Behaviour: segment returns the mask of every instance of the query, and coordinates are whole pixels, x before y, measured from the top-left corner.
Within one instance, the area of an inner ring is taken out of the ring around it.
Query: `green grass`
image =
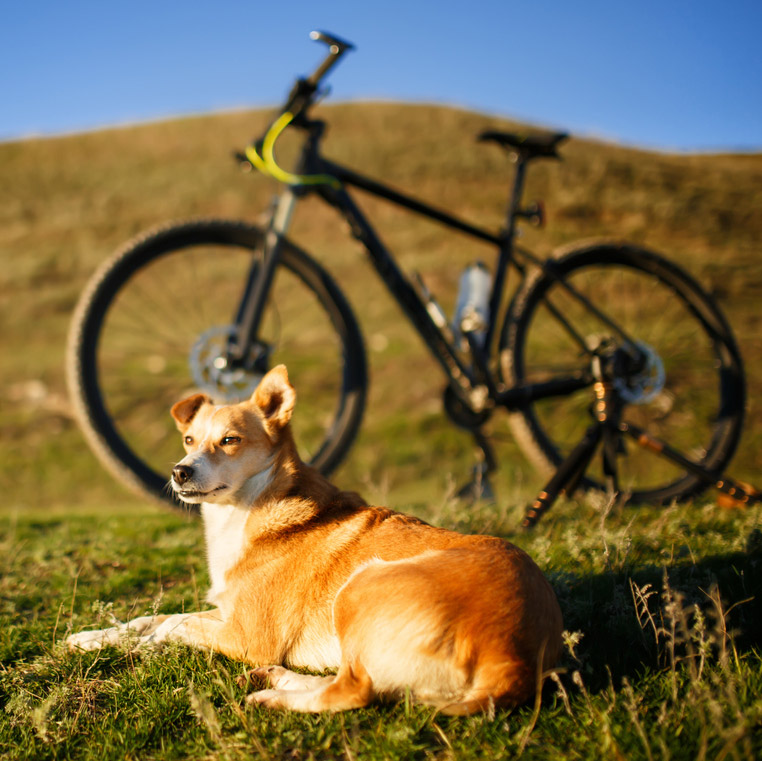
[[[762,600],[756,596],[762,553],[762,512],[731,513],[707,507],[611,511],[603,500],[563,505],[531,536],[511,533],[516,516],[489,508],[470,511],[444,497],[427,517],[441,524],[472,531],[483,527],[515,540],[535,556],[557,589],[571,645],[556,677],[547,681],[542,705],[455,720],[403,701],[337,716],[304,716],[247,706],[234,679],[244,671],[241,663],[174,645],[141,654],[115,648],[85,654],[65,652],[60,643],[67,632],[155,611],[174,612],[198,608],[206,581],[200,527],[187,517],[145,509],[104,516],[11,517],[2,521],[2,616],[0,690],[0,752],[3,758],[140,759],[199,758],[508,758],[756,758],[762,750]]]
[[[274,189],[268,182],[237,173],[228,155],[266,124],[263,113],[237,113],[52,139],[0,144],[0,321],[3,326],[0,360],[3,507],[0,516],[0,758],[442,758],[754,758],[762,756],[762,514],[759,507],[729,512],[717,508],[714,495],[662,510],[609,508],[601,498],[559,503],[530,535],[516,533],[523,506],[542,484],[508,435],[505,419],[496,415],[492,425],[502,466],[496,484],[499,505],[470,508],[451,498],[475,461],[472,442],[446,422],[441,412],[441,375],[330,211],[308,200],[295,220],[294,237],[326,265],[352,301],[368,343],[372,386],[361,435],[335,480],[374,501],[412,512],[443,526],[504,536],[526,548],[548,574],[559,596],[573,647],[545,689],[541,707],[454,720],[403,702],[337,716],[300,716],[247,707],[235,681],[242,664],[176,647],[140,655],[117,649],[72,655],[59,647],[67,632],[156,610],[168,612],[200,608],[207,584],[200,525],[188,517],[166,513],[125,492],[95,463],[72,419],[62,377],[65,331],[78,294],[97,264],[129,236],[167,219],[207,216],[254,219]],[[527,229],[523,243],[543,253],[577,238],[622,237],[663,251],[697,277],[718,298],[738,337],[749,380],[748,425],[729,474],[758,484],[762,470],[762,341],[761,320],[762,156],[659,155],[585,140],[571,140],[560,163],[539,163],[531,170],[528,198],[544,197],[550,218],[546,230]],[[331,126],[328,154],[488,227],[500,226],[509,166],[497,149],[474,144],[473,136],[486,126],[511,126],[506,122],[447,108],[367,104],[325,107]],[[379,201],[361,200],[406,270],[418,269],[449,312],[458,275],[466,263],[485,254],[480,247],[429,224],[417,225]]]

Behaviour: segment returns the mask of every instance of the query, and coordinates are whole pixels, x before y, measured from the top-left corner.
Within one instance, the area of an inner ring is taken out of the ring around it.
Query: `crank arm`
[[[619,426],[619,430],[630,435],[639,445],[652,451],[666,458],[710,484],[731,499],[733,503],[744,505],[762,500],[762,493],[754,487],[748,484],[743,484],[726,477],[720,477],[701,465],[687,458],[665,442],[649,434],[643,429],[631,423],[622,422]]]

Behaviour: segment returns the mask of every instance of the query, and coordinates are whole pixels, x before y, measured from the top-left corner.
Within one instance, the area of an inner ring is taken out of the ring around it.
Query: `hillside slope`
[[[137,126],[66,137],[0,144],[0,318],[2,325],[0,432],[7,446],[0,477],[8,485],[5,508],[50,504],[96,504],[112,498],[110,478],[95,466],[68,414],[62,367],[67,322],[80,290],[98,263],[131,235],[168,219],[207,216],[255,219],[275,189],[269,180],[240,173],[229,155],[264,128],[268,113],[243,112]],[[543,253],[576,238],[600,236],[626,238],[664,252],[694,274],[720,301],[741,345],[749,379],[749,426],[730,473],[759,482],[762,471],[762,314],[759,305],[762,300],[762,155],[672,155],[648,152],[574,138],[562,147],[563,162],[538,162],[530,171],[527,198],[543,198],[549,214],[545,230],[526,229],[522,243]],[[414,504],[446,470],[456,481],[464,478],[473,458],[469,438],[453,430],[440,413],[441,380],[435,367],[331,211],[310,200],[298,212],[293,236],[329,268],[354,304],[370,347],[372,390],[363,433],[340,477],[344,483],[380,494],[388,488]],[[386,104],[347,104],[320,108],[330,124],[325,151],[337,160],[496,230],[501,224],[511,166],[497,147],[476,144],[473,137],[484,128],[520,126],[482,115],[441,107]],[[362,198],[362,203],[404,268],[418,270],[449,311],[456,282],[463,265],[485,253],[464,238],[429,223],[419,223],[384,203]],[[508,438],[500,448],[509,485],[520,481],[530,493],[540,484]]]

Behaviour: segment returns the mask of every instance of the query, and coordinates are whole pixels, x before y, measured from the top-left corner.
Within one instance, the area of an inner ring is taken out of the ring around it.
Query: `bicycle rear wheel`
[[[501,336],[501,366],[504,378],[511,384],[536,383],[591,369],[593,346],[621,343],[621,337],[564,287],[569,284],[626,332],[649,358],[646,369],[618,380],[623,403],[622,420],[639,426],[712,472],[721,473],[735,451],[741,433],[745,401],[745,385],[740,355],[729,327],[712,298],[684,271],[651,251],[622,244],[592,244],[560,253],[549,268],[532,274],[513,302]],[[513,433],[532,462],[545,472],[555,468],[582,438],[592,421],[593,389],[583,389],[568,396],[538,400],[518,408],[509,416]],[[663,503],[697,494],[707,485],[703,480],[623,435],[617,445],[616,466],[620,491],[633,502]],[[607,479],[597,457],[581,485],[602,490]]]
[[[367,385],[366,359],[360,331],[348,303],[327,273],[305,253],[285,240],[258,336],[268,347],[267,366],[253,371],[227,371],[223,361],[244,286],[261,259],[263,231],[243,223],[212,220],[201,220],[157,229],[126,245],[96,273],[80,299],[71,324],[67,354],[67,377],[77,417],[91,447],[102,462],[119,480],[138,492],[176,504],[165,487],[173,465],[183,454],[180,438],[168,411],[174,401],[199,390],[208,393],[219,403],[232,403],[250,396],[266,368],[284,363],[299,397],[292,427],[302,458],[326,474],[336,467],[350,447],[361,421]]]

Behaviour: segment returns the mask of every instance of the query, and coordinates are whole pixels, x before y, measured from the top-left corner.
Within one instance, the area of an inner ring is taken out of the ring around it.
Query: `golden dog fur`
[[[220,408],[200,393],[176,404],[171,411],[185,442],[187,454],[174,470],[173,487],[186,501],[202,503],[212,586],[209,598],[216,608],[202,613],[140,618],[116,628],[73,635],[68,642],[75,647],[100,647],[131,631],[141,644],[175,639],[259,666],[253,673],[269,680],[270,688],[254,692],[248,699],[270,706],[306,711],[340,710],[364,706],[377,697],[400,697],[407,693],[448,713],[464,713],[523,702],[534,694],[542,674],[555,665],[561,650],[562,619],[554,592],[529,555],[502,539],[446,531],[385,508],[368,506],[356,493],[341,491],[299,459],[289,426],[296,396],[283,366],[270,370],[248,402]],[[336,676],[305,676],[284,669],[281,664],[319,670],[338,668]]]

